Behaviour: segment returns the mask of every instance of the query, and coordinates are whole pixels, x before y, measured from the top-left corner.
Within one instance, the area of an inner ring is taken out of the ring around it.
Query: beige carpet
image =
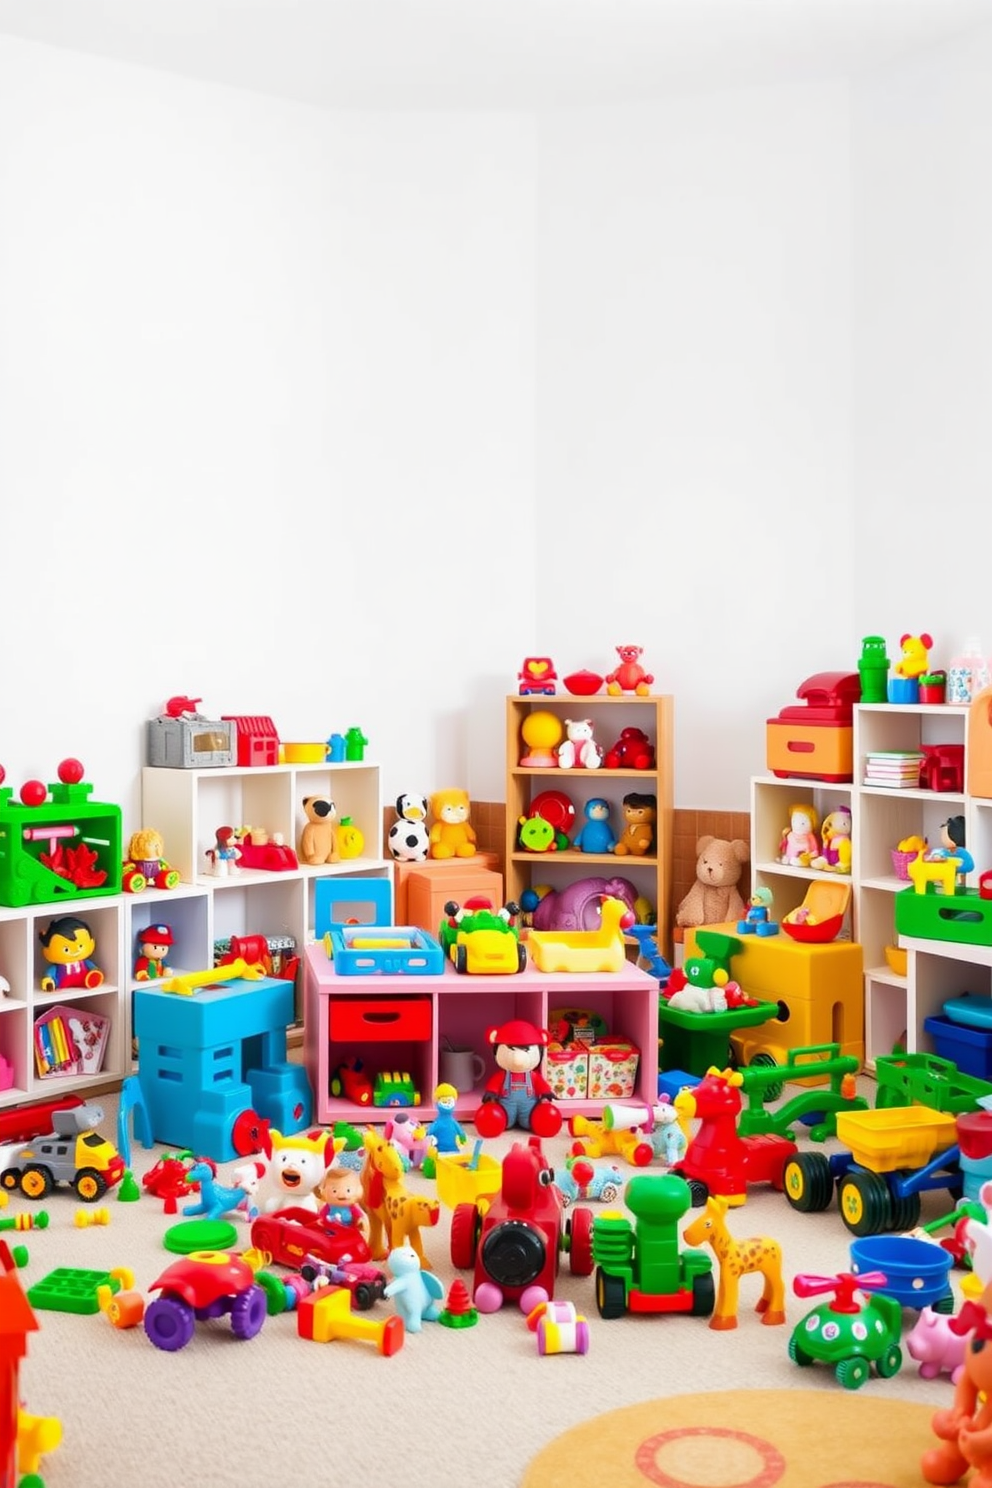
[[[764,1327],[753,1310],[761,1289],[757,1277],[742,1279],[738,1329],[719,1333],[692,1316],[600,1319],[591,1278],[573,1276],[563,1259],[556,1290],[590,1318],[589,1353],[541,1357],[518,1309],[508,1307],[464,1331],[429,1324],[390,1358],[360,1340],[319,1344],[299,1339],[293,1314],[269,1318],[257,1339],[238,1341],[226,1321],[202,1324],[188,1347],[173,1356],[153,1348],[141,1329],[115,1331],[104,1317],[40,1312],[22,1376],[22,1393],[29,1411],[62,1418],[64,1443],[42,1464],[46,1488],[176,1488],[180,1483],[222,1488],[270,1488],[287,1483],[333,1488],[395,1484],[407,1488],[517,1488],[532,1462],[560,1457],[568,1463],[567,1483],[577,1485],[586,1454],[562,1450],[562,1434],[592,1422],[587,1439],[615,1441],[607,1424],[627,1408],[648,1413],[628,1434],[638,1442],[672,1426],[664,1398],[734,1388],[737,1416],[705,1414],[695,1425],[734,1425],[782,1446],[767,1420],[759,1423],[748,1388],[784,1392],[772,1398],[793,1401],[818,1454],[826,1441],[846,1450],[880,1435],[867,1425],[887,1403],[905,1400],[920,1405],[923,1419],[951,1397],[948,1379],[922,1380],[910,1359],[894,1379],[871,1378],[853,1399],[823,1365],[800,1371],[787,1356],[790,1330],[811,1304],[792,1295],[791,1279],[799,1270],[827,1274],[848,1268],[850,1236],[836,1211],[802,1216],[770,1189],[758,1187],[729,1221],[735,1237],[769,1234],[781,1243],[788,1286],[786,1326]],[[161,1244],[173,1221],[152,1198],[129,1205],[109,1200],[110,1225],[75,1228],[76,1197],[64,1192],[49,1198],[50,1228],[5,1237],[26,1242],[30,1256],[24,1279],[29,1286],[55,1267],[130,1267],[144,1293],[170,1259]],[[869,1464],[803,1479],[801,1462],[791,1461],[785,1484],[901,1483],[872,1473]],[[446,1289],[457,1274],[450,1261],[450,1211],[443,1209],[441,1224],[425,1234],[425,1247]],[[631,1475],[628,1457],[613,1449],[595,1481],[604,1488],[651,1479]],[[135,1148],[134,1167],[143,1174],[163,1151]],[[733,1460],[739,1484],[755,1475],[758,1457]],[[104,1097],[106,1135],[116,1133],[116,1099]],[[686,1488],[725,1488],[719,1477],[696,1474]],[[546,1143],[551,1162],[562,1164],[567,1138]],[[945,1211],[946,1195],[927,1195],[929,1217]],[[409,1187],[430,1194],[435,1186],[416,1172]],[[854,1411],[861,1423],[856,1431],[834,1429]],[[14,1197],[4,1215],[38,1207]],[[509,1143],[505,1137],[486,1146],[498,1158]],[[527,1488],[557,1481],[530,1476]],[[906,1469],[918,1460],[915,1442]]]
[[[922,1405],[841,1391],[828,1399],[821,1391],[803,1390],[735,1390],[658,1399],[610,1412],[563,1433],[536,1456],[523,1476],[521,1488],[723,1488],[921,1488],[919,1464],[923,1452],[937,1442],[930,1430],[931,1409]]]

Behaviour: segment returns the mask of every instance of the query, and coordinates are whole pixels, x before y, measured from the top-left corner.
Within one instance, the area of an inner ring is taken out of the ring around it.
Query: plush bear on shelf
[[[738,838],[730,841],[704,834],[697,842],[696,881],[680,903],[676,915],[676,925],[685,929],[743,919],[745,908],[744,901],[738,888],[749,854],[748,844]]]

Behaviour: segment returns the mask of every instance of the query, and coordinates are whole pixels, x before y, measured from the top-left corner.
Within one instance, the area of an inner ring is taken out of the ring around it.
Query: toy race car
[[[290,1206],[271,1213],[258,1216],[253,1223],[250,1234],[252,1247],[270,1255],[273,1263],[300,1270],[305,1262],[323,1262],[332,1266],[347,1261],[367,1263],[371,1260],[370,1248],[356,1225],[320,1221],[315,1211],[297,1206]]]

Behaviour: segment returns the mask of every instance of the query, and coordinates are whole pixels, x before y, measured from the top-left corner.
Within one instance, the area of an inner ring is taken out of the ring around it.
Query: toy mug
[[[469,1048],[444,1048],[439,1051],[439,1082],[451,1084],[461,1093],[473,1090],[481,1081],[486,1069],[485,1062],[481,1056]]]

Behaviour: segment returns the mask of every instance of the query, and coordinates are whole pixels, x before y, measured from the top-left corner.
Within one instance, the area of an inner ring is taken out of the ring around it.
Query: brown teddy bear
[[[300,861],[310,866],[341,861],[336,827],[337,811],[334,801],[324,797],[312,796],[303,799],[302,806],[307,820],[300,837],[299,850]]]
[[[749,857],[749,845],[740,839],[729,841],[704,834],[697,842],[696,881],[679,906],[676,915],[676,926],[692,927],[736,921],[744,915],[744,901],[737,887]]]
[[[631,792],[623,797],[624,830],[613,849],[615,855],[645,856],[654,849],[657,800],[654,794]]]

